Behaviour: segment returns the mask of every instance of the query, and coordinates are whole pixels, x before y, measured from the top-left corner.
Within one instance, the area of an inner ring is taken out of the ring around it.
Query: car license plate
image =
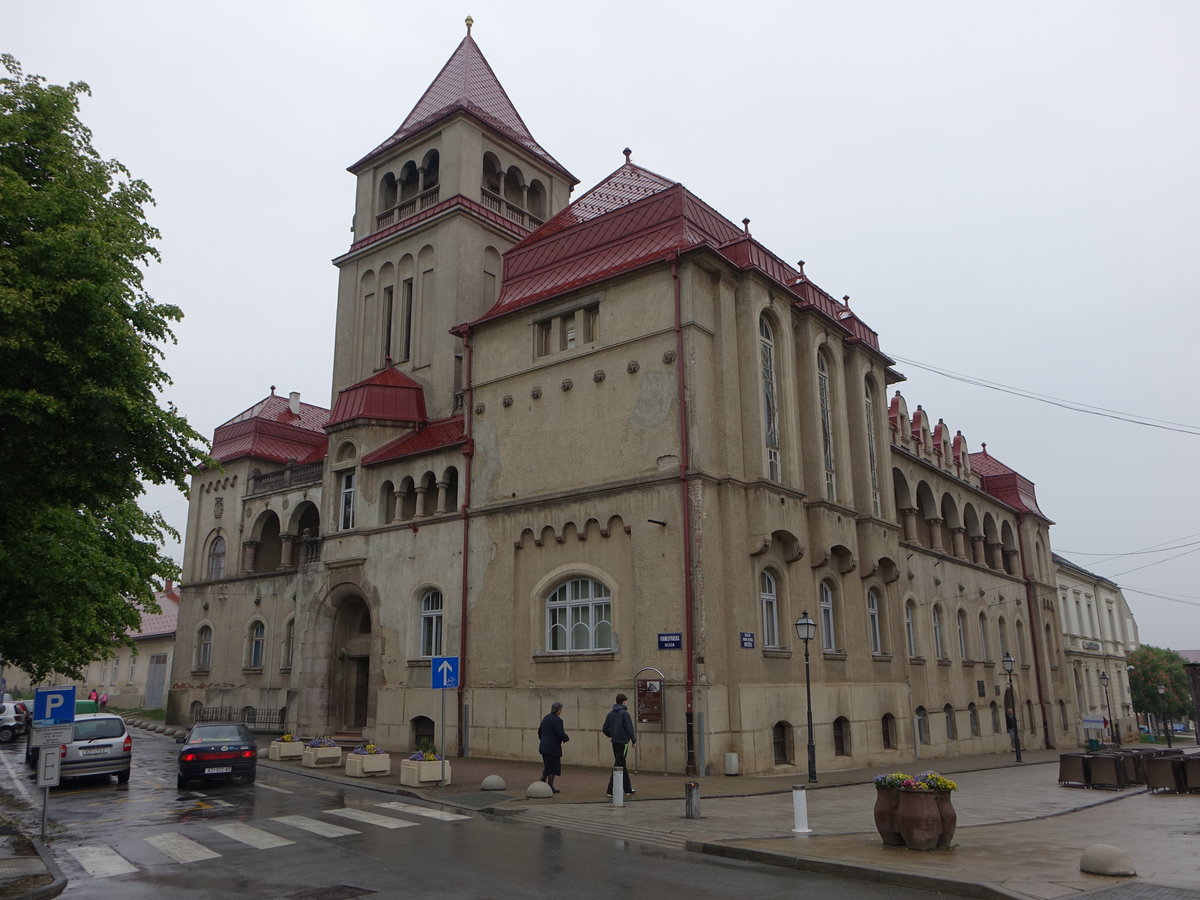
[[[106,747],[86,747],[80,749],[80,756],[97,756],[107,754],[110,748]]]
[[[215,767],[207,767],[205,770],[205,774],[228,774],[232,772],[232,766],[217,766]]]

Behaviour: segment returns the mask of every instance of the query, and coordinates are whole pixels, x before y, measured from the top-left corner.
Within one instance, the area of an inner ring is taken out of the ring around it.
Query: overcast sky
[[[163,261],[148,273],[150,293],[185,310],[165,366],[176,381],[168,395],[203,434],[262,398],[273,385],[328,406],[337,275],[329,260],[348,249],[355,180],[344,170],[395,130],[461,40],[467,13],[476,19],[473,35],[536,139],[581,181],[576,196],[619,166],[629,145],[635,162],[684,185],[735,222],[749,216],[753,235],[833,294],[850,298],[905,375],[904,396],[1035,482],[1057,552],[1122,584],[1146,644],[1200,649],[1197,436],[1068,410],[931,373],[917,364],[1146,419],[1200,426],[1196,397],[1197,249],[1200,244],[1200,4],[1193,2],[803,2],[574,3],[473,0],[461,7],[414,2],[106,2],[5,3],[0,10],[0,47],[55,83],[84,79],[94,90],[81,112],[102,155],[119,159],[153,188]],[[183,531],[186,500],[158,490],[148,499]]]

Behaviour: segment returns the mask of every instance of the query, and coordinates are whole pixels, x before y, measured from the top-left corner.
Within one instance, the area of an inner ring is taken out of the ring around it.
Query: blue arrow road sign
[[[59,688],[38,688],[35,693],[34,712],[34,724],[40,726],[69,724],[75,721],[75,685]]]
[[[459,681],[459,657],[432,657],[432,688],[437,689],[457,688]]]

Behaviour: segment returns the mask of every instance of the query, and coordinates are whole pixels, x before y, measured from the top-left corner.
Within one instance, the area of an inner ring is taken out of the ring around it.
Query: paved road
[[[174,783],[175,742],[163,736],[135,732],[135,769],[128,787],[107,779],[70,782],[50,793],[51,851],[71,881],[64,896],[104,900],[247,897],[333,900],[358,896],[468,898],[672,897],[719,898],[748,895],[757,898],[913,898],[935,896],[926,892],[807,874],[644,845],[617,833],[603,837],[444,808],[438,805],[262,768],[255,784],[223,783],[178,792]],[[0,748],[4,787],[40,798],[16,749]],[[28,818],[40,816],[40,802]]]

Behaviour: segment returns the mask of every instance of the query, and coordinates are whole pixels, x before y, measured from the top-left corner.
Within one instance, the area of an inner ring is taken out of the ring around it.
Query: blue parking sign
[[[34,712],[34,725],[40,726],[70,724],[75,721],[75,686],[57,688],[38,688],[35,693]]]

